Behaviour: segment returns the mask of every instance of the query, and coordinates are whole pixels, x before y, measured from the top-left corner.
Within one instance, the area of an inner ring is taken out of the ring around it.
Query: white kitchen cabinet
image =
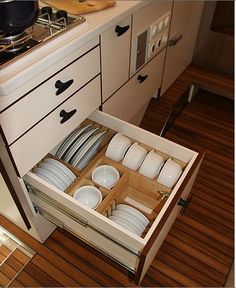
[[[203,9],[204,1],[174,1],[172,13],[170,32],[169,39],[169,46],[167,50],[165,65],[164,69],[162,85],[161,90],[161,96],[187,67],[191,63],[197,37]]]
[[[129,79],[130,50],[131,32],[131,16],[127,17],[127,18],[113,26],[103,33],[102,33],[100,37],[101,43],[101,55],[102,63],[101,61],[102,77],[102,103],[108,98]]]
[[[94,253],[98,250],[123,266],[134,274],[136,283],[140,283],[180,210],[179,198],[187,199],[203,158],[203,154],[186,148],[124,121],[127,120],[132,122],[148,103],[150,99],[160,86],[165,55],[164,47],[157,55],[152,54],[130,79],[130,47],[132,14],[116,25],[101,33],[100,43],[92,41],[87,50],[80,53],[67,56],[50,67],[50,69],[32,79],[32,81],[9,96],[12,101],[8,106],[4,106],[4,111],[1,116],[1,138],[5,145],[4,152],[8,157],[15,174],[14,181],[18,181],[23,190],[18,189],[17,194],[21,202],[31,210],[31,223],[43,237],[37,238],[43,242],[49,234],[45,236],[46,226],[52,231],[55,227],[52,223],[67,230],[88,243],[94,248]],[[70,165],[66,164],[77,176],[76,180],[64,192],[55,187],[33,173],[33,169],[39,165],[45,157],[54,157],[59,144],[76,128],[89,122],[107,132],[104,143],[99,151],[82,172]],[[151,180],[128,168],[105,157],[105,151],[111,137],[118,132],[123,133],[133,142],[137,142],[148,151],[154,150],[162,155],[165,160],[172,158],[180,164],[183,171],[175,186],[171,189],[157,183],[157,179]],[[100,163],[114,165],[119,170],[121,177],[117,184],[110,190],[100,187],[103,195],[103,200],[96,210],[91,209],[73,198],[73,194],[78,187],[88,183],[95,185],[91,180],[91,170]],[[136,235],[107,218],[117,203],[126,203],[137,208],[146,215],[150,222],[141,236]],[[162,17],[164,12],[166,20],[172,3],[164,1],[158,10],[158,3],[154,2],[145,10],[137,12],[134,17],[134,32],[138,34],[156,24],[156,15]],[[73,76],[76,80],[77,85],[73,88],[72,84],[62,94],[62,98],[48,99],[54,91],[54,81],[59,76],[67,81],[67,76]],[[97,110],[101,104],[101,97],[104,101],[103,110],[124,119],[122,120]],[[125,32],[118,37],[117,32],[121,28],[125,28]],[[155,7],[160,14],[155,14],[151,7]],[[9,168],[7,161],[3,161],[3,165]],[[25,111],[22,123],[19,120]],[[16,94],[23,95],[16,99]],[[16,129],[13,125],[17,121]]]
[[[145,112],[147,106],[151,98],[158,90],[160,88],[163,68],[165,52],[164,50],[153,59],[137,73],[122,87],[109,99],[103,104],[103,111],[109,114],[136,125],[139,125]],[[144,111],[137,117],[136,116],[140,110]]]

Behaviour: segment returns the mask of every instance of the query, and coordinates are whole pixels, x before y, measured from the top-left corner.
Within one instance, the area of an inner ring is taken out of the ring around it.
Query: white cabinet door
[[[109,114],[136,125],[139,125],[143,115],[139,111],[145,113],[145,109],[155,92],[157,92],[160,86],[163,68],[164,58],[165,52],[164,50],[138,72],[129,82],[120,89],[109,99],[103,104],[103,111]],[[137,114],[140,117],[136,117]]]
[[[101,61],[102,69],[102,100],[103,102],[110,96],[128,80],[129,76],[130,51],[131,25],[131,15],[129,17],[118,23],[102,34],[101,35],[101,55],[102,63]]]
[[[175,1],[173,5],[172,17],[171,24],[169,40],[169,46],[167,50],[167,53],[161,90],[161,96],[184,70],[191,63],[194,50],[202,13],[204,1]]]

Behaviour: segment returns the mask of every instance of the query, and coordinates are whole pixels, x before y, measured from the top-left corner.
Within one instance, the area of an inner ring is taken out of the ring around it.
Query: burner
[[[40,12],[39,16],[36,23],[35,23],[24,31],[18,34],[12,35],[8,34],[4,34],[0,30],[0,67],[5,64],[7,64],[18,60],[19,58],[24,56],[35,48],[41,46],[46,42],[52,39],[65,32],[71,28],[81,24],[87,20],[82,16],[73,17],[63,10],[54,11],[49,7],[43,7]]]
[[[0,36],[0,48],[1,46],[0,53],[1,51],[4,53],[15,53],[21,51],[26,48],[27,40],[31,37],[24,31],[17,34],[12,35],[4,34]]]

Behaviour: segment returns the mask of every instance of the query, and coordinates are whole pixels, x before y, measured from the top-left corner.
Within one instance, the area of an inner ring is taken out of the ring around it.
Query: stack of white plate
[[[65,191],[70,184],[75,180],[76,176],[64,165],[60,162],[54,159],[50,158],[46,158],[39,166],[39,167],[34,169],[33,172],[34,173],[38,176],[54,186],[63,191]]]
[[[114,210],[113,210],[111,215],[108,218],[114,222],[118,224],[129,231],[135,234],[136,235],[141,236],[149,222],[149,221],[145,215],[144,215],[138,210],[128,205],[124,204],[118,204]]]
[[[56,153],[56,157],[63,160],[68,163],[69,163],[80,170],[84,169],[92,158],[97,152],[103,140],[104,135],[107,131],[102,131],[98,128],[94,128],[92,124],[90,124],[84,127],[79,128],[72,132],[63,142],[60,146]]]

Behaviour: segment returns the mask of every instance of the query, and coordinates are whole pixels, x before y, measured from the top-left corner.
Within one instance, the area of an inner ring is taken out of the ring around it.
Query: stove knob
[[[63,10],[58,10],[56,13],[56,17],[57,19],[64,18],[67,20],[68,14],[67,16],[67,11]]]
[[[46,7],[42,7],[41,10],[41,14],[43,14],[48,13],[51,18],[52,12],[53,12],[51,7],[49,6],[44,6]]]

